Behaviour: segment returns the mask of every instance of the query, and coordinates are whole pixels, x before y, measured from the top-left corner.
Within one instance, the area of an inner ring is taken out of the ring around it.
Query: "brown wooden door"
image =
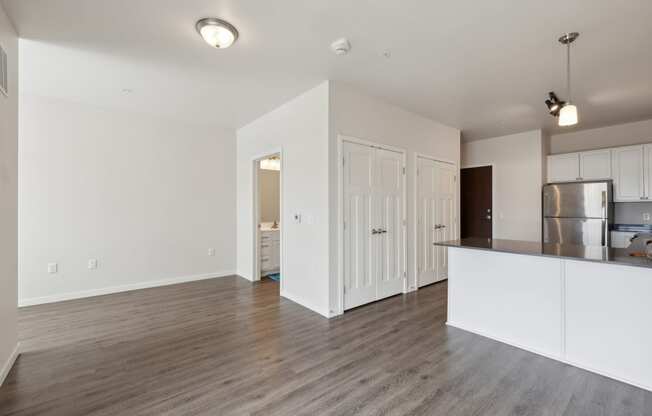
[[[461,179],[461,238],[477,237],[486,238],[492,238],[492,219],[493,215],[492,198],[492,166],[481,167],[461,169],[460,175]]]

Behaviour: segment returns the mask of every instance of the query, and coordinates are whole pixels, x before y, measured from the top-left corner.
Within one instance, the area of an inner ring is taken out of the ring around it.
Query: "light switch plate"
[[[208,251],[208,256],[215,256],[215,248],[209,248]]]
[[[644,213],[643,216],[643,220],[647,222],[649,222],[651,219],[651,214],[649,213]]]
[[[56,263],[48,263],[48,265],[47,269],[49,274],[54,274],[58,272],[58,264]]]
[[[92,269],[97,269],[98,265],[98,260],[96,259],[89,259],[88,262],[88,269],[94,270]]]

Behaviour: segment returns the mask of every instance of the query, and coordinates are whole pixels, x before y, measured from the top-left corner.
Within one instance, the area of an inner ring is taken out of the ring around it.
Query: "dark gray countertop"
[[[553,244],[537,242],[514,240],[496,239],[466,238],[466,239],[447,241],[433,244],[440,246],[481,250],[527,255],[551,257],[622,265],[639,267],[652,268],[652,260],[642,257],[633,257],[624,249],[601,247],[595,247],[561,244]]]

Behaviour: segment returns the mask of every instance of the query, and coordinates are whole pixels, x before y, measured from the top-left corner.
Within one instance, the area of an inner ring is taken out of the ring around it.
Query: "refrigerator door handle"
[[[602,191],[602,216],[605,220],[607,217],[607,191]]]
[[[606,227],[606,219],[602,221],[602,232],[601,243],[602,247],[605,247],[607,242],[607,237],[608,227]]]

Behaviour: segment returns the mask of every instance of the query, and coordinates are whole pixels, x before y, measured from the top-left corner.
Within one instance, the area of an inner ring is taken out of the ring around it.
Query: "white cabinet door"
[[[645,182],[646,186],[645,199],[648,200],[652,200],[652,144],[644,145],[645,153]]]
[[[580,176],[579,161],[579,153],[569,153],[571,154],[552,155],[547,157],[548,182],[563,182],[579,180]]]
[[[606,149],[604,150],[599,150],[587,152],[581,152],[579,156],[580,160],[580,176],[581,180],[591,180],[610,179],[612,178],[611,171],[611,150]]]
[[[612,153],[614,189],[614,198],[615,202],[628,202],[643,201],[645,196],[644,163],[644,146],[639,145],[612,149]]]
[[[455,239],[457,234],[456,225],[456,181],[457,171],[454,165],[447,163],[437,162],[436,173],[437,195],[436,215],[437,227],[435,237],[435,242],[441,242]],[[448,276],[448,248],[437,246],[437,281],[445,280]]]

